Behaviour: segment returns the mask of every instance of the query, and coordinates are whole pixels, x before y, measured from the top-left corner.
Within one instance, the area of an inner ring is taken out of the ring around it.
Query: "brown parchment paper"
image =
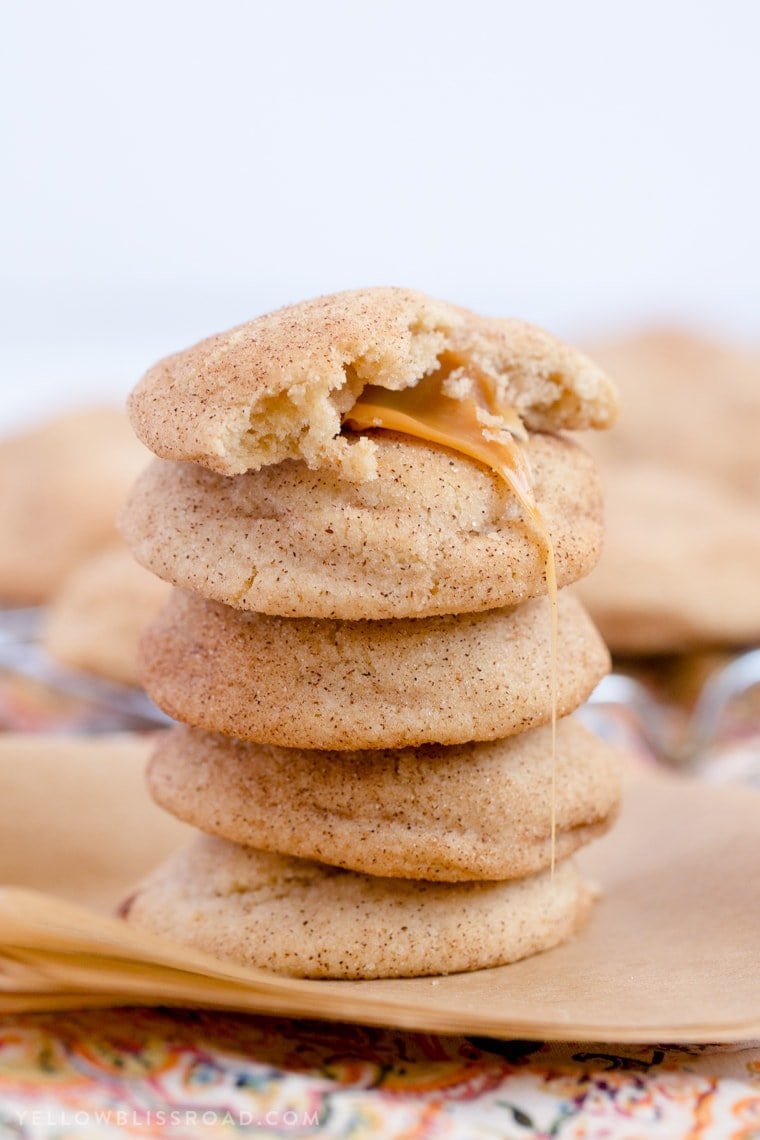
[[[44,738],[0,737],[0,790],[3,820],[0,847],[0,892],[0,1010],[44,1009],[132,1003],[196,1005],[347,1020],[404,1028],[563,1040],[738,1042],[760,1038],[760,794],[744,788],[718,788],[646,773],[629,777],[624,814],[613,832],[581,855],[582,868],[604,892],[589,924],[569,945],[500,969],[438,978],[358,982],[313,982],[234,967],[136,930],[109,916],[109,909],[146,870],[187,837],[189,830],[152,806],[141,773],[151,742],[126,738]]]

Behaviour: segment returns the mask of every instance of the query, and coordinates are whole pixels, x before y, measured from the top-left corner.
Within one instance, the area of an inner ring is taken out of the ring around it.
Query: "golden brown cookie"
[[[593,345],[594,357],[609,371],[621,393],[621,415],[613,431],[583,437],[604,467],[646,460],[689,471],[756,496],[760,493],[760,355],[753,351],[717,342],[697,333],[678,328],[658,329]]]
[[[546,592],[545,561],[541,545],[514,497],[487,468],[448,450],[390,433],[376,433],[378,479],[353,484],[327,468],[312,472],[303,462],[285,462],[230,479],[189,464],[155,462],[141,477],[121,518],[122,530],[139,561],[167,581],[238,608],[298,617],[393,618],[467,612],[514,604]],[[535,435],[528,448],[538,500],[554,542],[559,585],[570,583],[592,570],[601,549],[603,516],[600,487],[592,460],[574,444],[560,437]]]
[[[82,560],[116,539],[115,520],[131,485],[149,457],[134,437],[124,414],[110,408],[91,408],[63,415],[32,430],[0,442],[0,603],[29,604],[47,601],[68,573]]]
[[[349,752],[295,750],[244,742],[183,727],[162,735],[148,768],[148,785],[157,804],[201,830],[254,848],[311,859],[376,876],[446,881],[503,880],[532,874],[551,865],[552,767],[551,728],[545,727],[496,742],[445,747],[430,745],[413,749]],[[620,777],[617,753],[570,717],[558,724],[556,766],[556,859],[561,860],[606,831],[618,809]]]
[[[760,359],[757,354],[723,345],[680,329],[655,329],[642,334],[596,345],[594,351],[621,386],[622,414],[614,430],[604,438],[584,439],[601,464],[603,483],[608,492],[608,528],[602,565],[579,590],[614,652],[644,654],[754,644],[760,636],[760,454]]]
[[[374,477],[374,445],[368,437],[350,439],[340,434],[341,419],[367,384],[401,390],[442,369],[455,375],[460,368],[487,377],[501,401],[515,407],[530,431],[606,427],[617,413],[615,391],[601,370],[586,357],[542,331],[520,321],[488,319],[405,288],[371,288],[324,296],[285,308],[208,339],[153,366],[134,391],[130,403],[132,422],[140,438],[160,457],[192,461],[229,476],[292,458],[302,458],[312,467],[338,464],[347,478],[361,480]]]
[[[608,536],[600,565],[586,581],[575,587],[614,652],[635,654],[681,651],[706,646],[755,644],[760,638],[760,512],[756,501],[710,479],[649,462],[611,468],[607,474]]]
[[[445,884],[371,877],[308,861],[258,851],[205,835],[178,852],[139,886],[122,909],[129,923],[238,964],[264,968],[281,974],[317,978],[366,978],[422,976],[474,970],[505,964],[556,945],[576,931],[589,911],[590,893],[568,860],[558,866],[553,877],[549,871],[510,882]]]
[[[117,545],[106,549],[80,564],[64,582],[51,601],[42,630],[42,640],[47,652],[63,663],[107,679],[138,686],[137,650],[140,636],[168,599],[170,587],[138,564],[127,548]]]
[[[543,597],[515,609],[405,621],[348,622],[279,618],[238,611],[177,591],[143,638],[141,650],[142,678],[150,697],[170,715],[189,724],[236,737],[290,747],[346,750],[402,747],[429,742],[448,744],[501,738],[546,723],[551,716],[549,602]],[[559,598],[558,713],[563,716],[581,704],[608,669],[608,652],[579,602],[564,591]]]

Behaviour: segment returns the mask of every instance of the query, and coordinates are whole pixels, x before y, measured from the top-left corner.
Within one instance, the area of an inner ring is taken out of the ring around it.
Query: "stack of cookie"
[[[158,705],[185,724],[167,733],[149,765],[149,786],[159,804],[205,833],[140,886],[122,910],[129,921],[229,959],[291,975],[348,978],[438,974],[503,964],[554,945],[574,932],[589,908],[589,893],[568,857],[607,828],[619,801],[617,764],[609,749],[569,717],[608,669],[607,651],[578,601],[561,589],[592,569],[602,544],[601,499],[594,468],[586,454],[556,431],[606,426],[615,417],[615,392],[590,360],[522,322],[488,320],[403,289],[374,289],[326,297],[271,314],[164,361],[149,372],[132,396],[132,419],[139,435],[160,457],[139,480],[125,512],[122,528],[139,561],[178,588],[143,642],[143,681]],[[359,408],[394,407],[358,431]],[[559,588],[556,635],[552,636],[551,568]],[[545,530],[526,517],[526,500]]]

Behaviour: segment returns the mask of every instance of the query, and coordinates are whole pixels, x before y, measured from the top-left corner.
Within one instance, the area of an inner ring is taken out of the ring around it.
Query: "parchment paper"
[[[336,1019],[434,1031],[565,1040],[737,1042],[760,1037],[760,794],[744,788],[715,788],[687,780],[641,773],[629,778],[623,815],[613,832],[581,855],[581,867],[604,891],[589,925],[568,945],[508,967],[441,978],[358,982],[315,982],[284,978],[262,971],[240,969],[135,930],[107,913],[145,871],[187,837],[189,831],[153,806],[142,783],[142,769],[151,742],[126,738],[43,738],[0,737],[0,789],[3,811],[0,882],[10,884],[0,891],[0,1011],[133,1003],[198,1005]]]

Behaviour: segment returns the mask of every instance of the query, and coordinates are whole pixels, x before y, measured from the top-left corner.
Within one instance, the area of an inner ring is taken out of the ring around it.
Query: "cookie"
[[[134,479],[149,457],[133,435],[123,413],[109,408],[91,408],[63,415],[36,428],[0,442],[0,603],[31,604],[46,602],[76,565],[116,539],[115,519]]]
[[[657,329],[593,345],[594,356],[610,372],[621,392],[622,413],[613,431],[583,438],[605,467],[644,460],[661,463],[709,478],[755,496],[760,495],[760,462],[757,455],[760,432],[760,356],[753,352],[717,342],[696,333],[677,329]]]
[[[532,874],[551,865],[552,773],[551,729],[545,727],[492,743],[471,743],[450,747],[428,745],[414,749],[350,752],[293,750],[239,741],[183,727],[162,735],[148,768],[148,785],[155,801],[166,810],[202,831],[258,849],[305,858],[372,875],[441,881],[504,880]],[[620,776],[616,752],[570,717],[558,724],[556,764],[556,859],[561,860],[606,831],[618,809]]]
[[[174,584],[238,608],[295,617],[398,618],[467,612],[515,604],[546,592],[544,552],[518,504],[499,479],[479,464],[443,448],[391,433],[376,433],[378,478],[358,485],[327,469],[312,471],[302,462],[285,462],[230,479],[189,464],[155,462],[137,483],[120,521],[124,534],[140,563]],[[559,585],[574,581],[591,571],[601,551],[603,515],[600,487],[592,460],[577,446],[561,437],[534,435],[527,446],[539,501],[554,543]]]
[[[444,884],[366,876],[305,860],[258,851],[205,835],[181,850],[140,885],[121,910],[132,924],[223,959],[292,976],[342,979],[423,976],[475,970],[505,964],[552,947],[570,937],[589,913],[590,893],[569,861],[559,864],[553,877],[549,871],[510,882]]]
[[[689,650],[709,646],[749,646],[760,641],[760,514],[756,500],[694,473],[644,461],[610,469],[607,476],[608,532],[604,555],[595,572],[575,588],[592,614],[611,650],[623,654],[646,654]]]
[[[447,744],[496,739],[546,723],[551,717],[549,602],[542,597],[515,609],[413,620],[348,622],[280,618],[239,611],[177,591],[144,636],[141,648],[141,675],[149,696],[170,715],[192,725],[239,738],[290,747],[345,750],[404,747],[429,742]],[[559,597],[558,680],[557,706],[560,717],[579,706],[606,672],[610,663],[606,648],[579,602],[564,591]]]
[[[303,459],[312,467],[337,464],[346,478],[362,480],[374,477],[375,451],[372,439],[341,435],[341,418],[368,384],[401,391],[433,373],[457,374],[461,369],[486,377],[502,402],[514,407],[530,431],[606,427],[616,416],[616,396],[604,373],[586,357],[542,331],[520,321],[488,319],[405,288],[373,288],[324,296],[279,310],[208,339],[155,365],[137,386],[130,399],[130,414],[137,434],[152,451],[164,458],[197,462],[224,475],[239,474],[288,459]]]
[[[60,662],[110,680],[135,686],[139,684],[137,654],[139,637],[168,599],[170,588],[139,565],[127,549],[119,545],[108,548],[80,564],[64,582],[51,601],[42,629],[42,642],[47,651]]]
[[[757,441],[760,434],[760,357],[679,329],[655,329],[643,334],[596,345],[594,350],[620,383],[624,413],[608,438],[583,439],[601,464],[603,481],[608,491],[608,530],[602,564],[579,590],[614,652],[622,654],[649,654],[752,645],[760,638],[760,466]]]

